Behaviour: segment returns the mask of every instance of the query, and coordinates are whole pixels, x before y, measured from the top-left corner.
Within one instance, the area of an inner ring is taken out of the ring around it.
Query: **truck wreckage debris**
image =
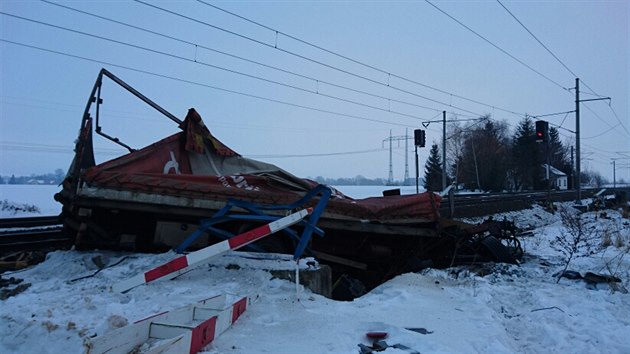
[[[488,261],[517,263],[522,253],[514,225],[504,221],[473,225],[440,217],[439,212],[441,197],[431,192],[416,194],[353,199],[334,189],[311,180],[299,178],[271,164],[243,157],[213,136],[196,111],[191,108],[183,121],[173,115],[103,68],[93,88],[84,112],[72,162],[61,191],[54,198],[63,204],[62,218],[65,232],[72,237],[76,246],[134,250],[140,252],[154,252],[175,248],[180,252],[190,249],[198,249],[220,242],[284,216],[299,208],[314,208],[307,220],[248,246],[252,250],[313,256],[333,269],[334,297],[342,299],[356,297],[398,274],[428,267],[442,267]],[[138,150],[105,133],[100,126],[99,107],[102,103],[101,94],[102,84],[105,77],[110,79],[176,123],[181,131]],[[130,153],[100,164],[94,163],[93,132],[128,149]],[[204,225],[204,231],[182,246],[186,238]]]

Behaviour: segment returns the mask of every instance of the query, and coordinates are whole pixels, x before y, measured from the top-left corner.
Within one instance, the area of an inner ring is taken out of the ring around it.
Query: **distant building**
[[[563,172],[552,166],[549,166],[549,176],[551,183],[552,189],[563,190],[568,190],[568,179],[567,175]],[[547,164],[542,164],[543,171],[543,175],[546,176]]]

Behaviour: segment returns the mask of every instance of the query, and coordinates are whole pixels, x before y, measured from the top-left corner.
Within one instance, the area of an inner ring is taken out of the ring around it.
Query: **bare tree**
[[[558,283],[567,270],[572,259],[580,253],[589,253],[592,247],[595,236],[591,231],[587,229],[585,221],[582,214],[576,209],[569,207],[560,207],[559,214],[564,227],[564,231],[557,235],[552,245],[553,248],[562,253],[564,260],[564,269],[558,275],[556,283]]]
[[[464,130],[459,123],[450,123],[448,128],[447,141],[447,161],[448,169],[453,180],[457,185],[460,181],[458,178],[460,177],[460,163],[463,158],[463,153],[465,141]]]

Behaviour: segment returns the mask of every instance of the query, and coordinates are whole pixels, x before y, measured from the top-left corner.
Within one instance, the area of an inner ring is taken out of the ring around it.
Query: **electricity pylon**
[[[393,175],[393,171],[392,150],[393,152],[392,143],[394,141],[398,141],[398,147],[400,147],[400,141],[405,140],[405,161],[404,184],[409,180],[408,153],[408,141],[413,139],[413,137],[408,135],[408,132],[406,128],[405,135],[401,136],[392,136],[392,132],[390,129],[390,136],[383,140],[383,145],[386,141],[389,142],[389,171],[388,184],[393,184],[394,180]]]

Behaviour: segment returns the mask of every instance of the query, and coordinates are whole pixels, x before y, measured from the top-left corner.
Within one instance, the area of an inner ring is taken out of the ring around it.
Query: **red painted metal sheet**
[[[235,303],[234,303],[233,307],[232,316],[232,323],[233,323],[246,311],[247,307],[247,297],[245,297],[240,300]]]
[[[145,273],[145,282],[147,283],[165,276],[187,267],[188,263],[186,256],[182,256],[172,260]]]
[[[255,241],[263,237],[272,233],[272,232],[268,224],[262,226],[234,237],[228,239],[228,242],[230,249],[235,249],[247,244]]]
[[[192,330],[190,349],[189,354],[195,354],[199,352],[206,346],[211,343],[214,339],[216,334],[216,328],[217,316],[214,316],[200,324]]]

